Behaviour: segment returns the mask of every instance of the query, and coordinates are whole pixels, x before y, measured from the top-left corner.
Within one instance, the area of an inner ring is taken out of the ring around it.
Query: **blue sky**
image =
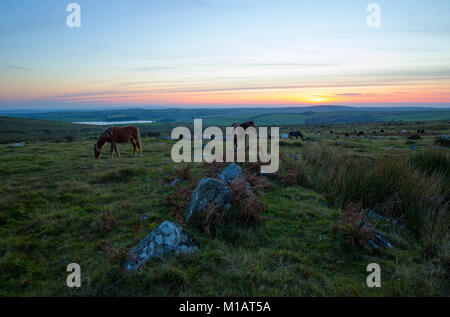
[[[186,0],[76,1],[81,7],[81,29],[66,27],[66,7],[71,1],[56,0],[36,1],[1,0],[0,5],[0,108],[22,108],[43,107],[70,108],[112,105],[204,106],[341,104],[350,105],[401,105],[422,104],[442,106],[450,106],[450,0],[412,1],[375,1],[382,9],[380,28],[368,28],[366,6],[373,1],[351,0],[342,1],[260,0]]]

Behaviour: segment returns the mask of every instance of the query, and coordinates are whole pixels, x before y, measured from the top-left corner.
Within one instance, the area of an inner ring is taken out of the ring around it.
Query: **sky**
[[[338,105],[363,106],[423,106],[450,107],[450,0],[341,0],[302,1],[295,0],[78,0],[81,10],[81,28],[70,28],[66,25],[68,0],[1,0],[0,5],[0,109],[85,108],[112,106],[199,106],[204,107]],[[381,8],[380,27],[369,27],[367,7],[373,1]]]

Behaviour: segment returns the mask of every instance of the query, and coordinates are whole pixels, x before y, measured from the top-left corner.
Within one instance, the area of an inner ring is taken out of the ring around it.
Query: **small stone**
[[[11,144],[11,147],[25,147],[26,143],[25,142],[21,142],[19,143],[15,143]]]

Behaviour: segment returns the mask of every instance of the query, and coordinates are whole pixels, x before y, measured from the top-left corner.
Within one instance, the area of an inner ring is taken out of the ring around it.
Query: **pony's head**
[[[102,152],[100,148],[99,148],[97,143],[94,143],[94,149],[93,147],[94,153],[94,155],[96,159],[99,159],[101,155]]]

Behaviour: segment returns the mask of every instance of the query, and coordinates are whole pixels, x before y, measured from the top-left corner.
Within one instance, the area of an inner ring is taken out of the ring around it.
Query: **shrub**
[[[367,221],[366,217],[369,210],[368,209],[362,210],[361,203],[356,204],[352,203],[349,203],[346,208],[346,211],[343,213],[341,218],[333,228],[333,231],[338,232],[345,234],[349,242],[353,244],[357,243],[368,249],[371,249],[369,242],[371,240],[376,236],[377,232],[373,225]]]
[[[174,170],[172,166],[168,165],[162,167],[163,172],[165,175],[163,179],[163,184],[168,184],[172,183],[177,177],[180,180],[192,180],[191,165],[190,163],[189,165],[188,165],[177,170]]]
[[[127,258],[129,251],[127,248],[122,247],[118,248],[114,248],[109,240],[103,240],[97,244],[97,248],[98,250],[106,255],[110,263],[117,263],[122,262]]]
[[[203,165],[203,171],[204,169],[203,177],[212,178],[219,178],[219,176],[222,170],[226,165],[226,163],[213,161],[215,162],[209,163],[204,162]]]
[[[248,223],[255,224],[259,224],[265,220],[268,220],[263,215],[266,209],[266,207],[259,197],[249,189],[246,181],[242,178],[237,178],[229,185],[233,195],[233,202],[239,209],[239,217],[243,220]]]
[[[247,173],[247,180],[253,189],[257,190],[258,191],[263,191],[268,190],[266,191],[271,191],[273,190],[273,186],[272,184],[267,177],[254,174]]]
[[[118,222],[114,217],[111,212],[101,212],[99,217],[99,221],[101,229],[106,232],[109,232],[116,228],[118,224]]]
[[[308,185],[308,178],[306,170],[302,161],[298,160],[294,160],[286,157],[286,155],[281,156],[282,165],[281,177],[283,182],[291,186],[300,185]]]
[[[185,223],[184,222],[186,212],[189,206],[191,197],[193,190],[192,188],[183,188],[178,184],[174,186],[174,194],[168,194],[165,198],[165,204],[172,208],[169,215],[176,217],[177,221],[181,224]]]
[[[202,222],[204,232],[210,237],[211,237],[218,231],[218,227],[222,224],[224,215],[223,208],[213,203],[210,203],[207,207],[205,211],[205,214],[203,218],[203,224]]]
[[[304,152],[307,168],[308,176],[314,188],[326,193],[330,201],[340,208],[354,201],[361,201],[363,205],[389,217],[394,217],[400,220],[409,229],[422,237],[424,244],[428,250],[436,250],[447,244],[449,224],[448,213],[448,181],[437,174],[427,175],[410,164],[407,156],[403,157],[394,156],[381,158],[376,160],[366,158],[354,157],[340,153],[329,147],[321,145],[312,145]]]
[[[185,167],[180,169],[181,170],[176,170],[175,173],[179,179],[183,180],[187,180],[191,178],[191,164],[190,164]]]

